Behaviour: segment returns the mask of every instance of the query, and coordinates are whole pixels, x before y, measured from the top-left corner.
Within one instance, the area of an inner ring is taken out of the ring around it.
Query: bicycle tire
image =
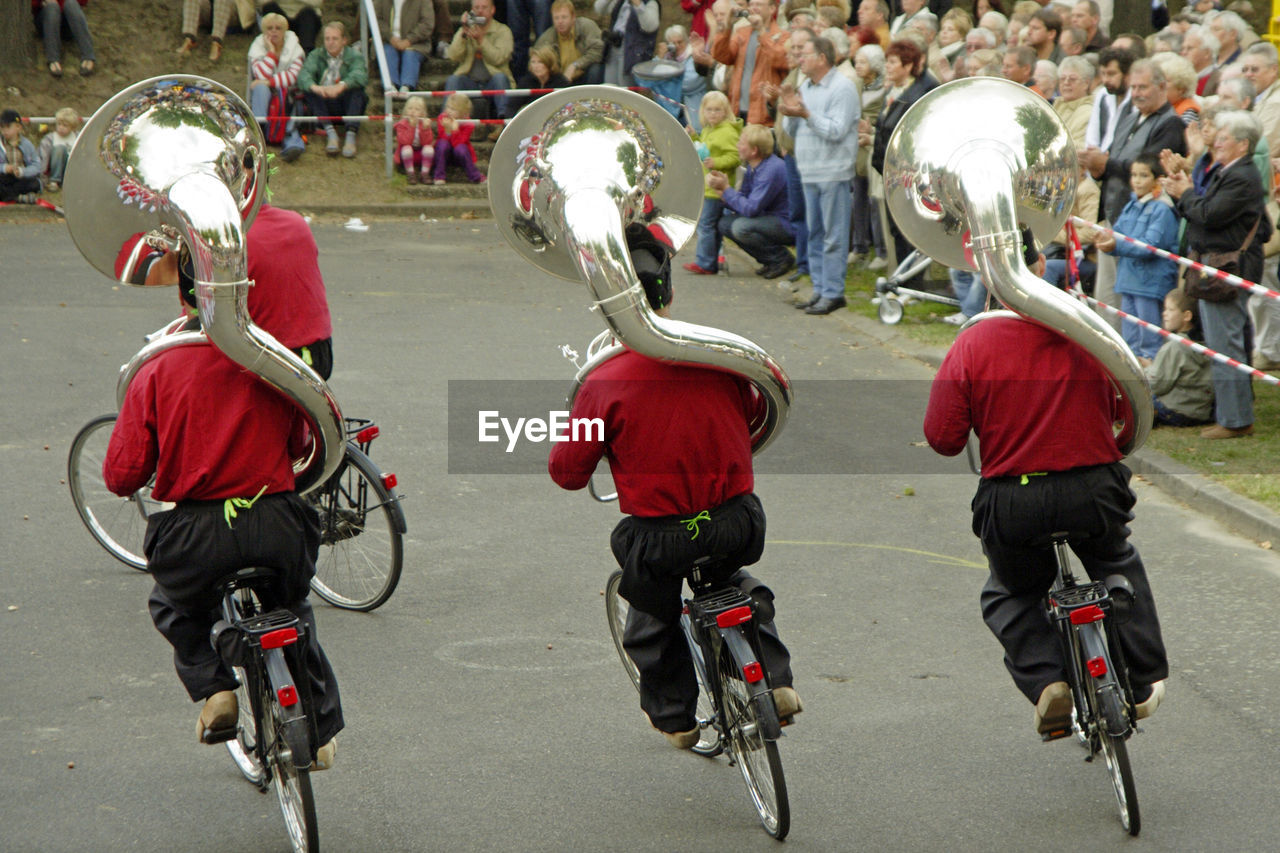
[[[402,525],[398,516],[397,498],[382,482],[380,472],[370,458],[351,444],[347,444],[344,464],[325,486],[308,496],[320,514],[321,546],[311,587],[322,599],[339,608],[360,611],[371,611],[386,602],[395,590],[401,575],[403,554]]]
[[[314,853],[319,850],[319,833],[309,768],[297,767],[281,730],[283,714],[267,680],[260,679],[260,692],[266,752],[271,778],[292,848],[295,853]]]
[[[726,646],[721,652],[718,664],[724,717],[731,752],[739,768],[760,821],[766,832],[777,840],[783,840],[789,831],[790,821],[789,802],[783,769],[776,742],[763,739],[762,732],[764,727],[758,715],[757,706],[742,675],[744,662],[738,660]]]
[[[1098,691],[1098,696],[1107,730],[1099,730],[1099,744],[1115,795],[1122,825],[1130,836],[1137,836],[1141,829],[1141,819],[1135,781],[1127,752],[1126,738],[1128,731],[1127,717],[1118,685],[1113,681],[1111,685],[1115,690]],[[1120,730],[1125,734],[1111,734]]]
[[[715,714],[701,649],[689,633],[684,616],[682,622],[693,659],[699,692],[696,714],[701,731],[699,742],[691,750],[698,754],[709,757],[719,755],[722,751],[719,735],[711,723]],[[623,572],[614,570],[606,583],[605,594],[606,616],[615,648],[634,687],[639,690],[639,670],[624,649],[623,639],[629,604],[618,594]]]
[[[107,489],[101,472],[111,432],[117,416],[109,413],[93,419],[83,426],[73,440],[68,454],[67,479],[77,513],[94,539],[117,560],[137,570],[147,571],[143,548],[148,516],[163,506],[151,499],[149,486],[127,497],[119,497]]]
[[[239,709],[239,723],[236,737],[226,742],[226,747],[233,761],[246,780],[265,790],[266,784],[266,773],[257,755],[257,727],[251,701],[252,690],[249,684],[249,676],[242,667],[233,667],[233,672],[240,684],[236,691]]]

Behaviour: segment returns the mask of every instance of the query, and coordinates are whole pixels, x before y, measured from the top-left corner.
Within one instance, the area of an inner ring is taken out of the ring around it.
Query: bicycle
[[[764,830],[777,840],[785,839],[790,827],[789,800],[777,742],[781,735],[781,725],[765,669],[760,662],[758,603],[740,588],[701,577],[709,558],[701,558],[691,569],[688,578],[693,597],[685,600],[680,623],[692,654],[699,690],[696,716],[701,737],[692,751],[711,758],[729,749],[729,763],[738,766]],[[629,606],[619,593],[622,571],[612,572],[605,589],[606,615],[615,646],[633,685],[639,690],[639,671],[622,644]]]
[[[369,612],[384,603],[394,591],[402,571],[403,537],[407,529],[394,474],[381,472],[369,455],[370,446],[381,430],[369,419],[346,418],[346,442],[344,459],[337,472],[322,487],[307,496],[320,515],[321,547],[311,588],[324,600],[341,608]],[[102,466],[116,415],[110,414],[91,419],[78,433],[70,446],[67,478],[76,510],[92,536],[116,559],[140,571],[147,570],[143,544],[148,516],[167,507],[151,497],[151,485],[123,499],[108,490],[102,478]]]
[[[1077,583],[1071,571],[1067,532],[1056,532],[1047,537],[1057,562],[1057,576],[1044,601],[1047,616],[1059,632],[1074,707],[1070,726],[1042,734],[1045,742],[1074,734],[1080,744],[1089,750],[1085,760],[1091,762],[1100,752],[1103,756],[1118,804],[1121,823],[1130,836],[1138,836],[1141,826],[1140,811],[1126,741],[1138,730],[1132,687],[1116,629],[1135,597],[1133,589],[1125,577],[1115,574],[1100,582]]]
[[[229,753],[243,776],[264,794],[274,786],[293,850],[297,853],[313,853],[319,849],[319,834],[310,774],[318,741],[313,702],[305,659],[306,627],[294,613],[282,608],[266,609],[264,590],[274,576],[270,569],[246,568],[223,580],[222,618],[212,627],[211,644],[236,675],[240,722],[225,742]]]

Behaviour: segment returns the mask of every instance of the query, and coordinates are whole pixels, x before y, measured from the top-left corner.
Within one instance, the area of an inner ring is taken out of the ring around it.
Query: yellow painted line
[[[863,548],[896,551],[928,557],[930,562],[934,562],[974,568],[987,569],[987,564],[943,554],[899,546],[869,543],[822,541],[788,540],[781,540],[769,539],[766,544],[773,545],[786,545],[853,548]]]

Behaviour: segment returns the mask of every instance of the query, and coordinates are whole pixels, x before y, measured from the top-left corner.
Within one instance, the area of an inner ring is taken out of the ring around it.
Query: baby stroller
[[[935,292],[904,287],[901,283],[907,282],[926,270],[932,262],[931,258],[917,250],[913,250],[902,261],[887,279],[882,276],[877,279],[875,288],[878,299],[878,314],[880,321],[887,325],[897,324],[903,316],[905,305],[912,301],[922,300],[936,302],[958,308],[960,304],[958,299]]]

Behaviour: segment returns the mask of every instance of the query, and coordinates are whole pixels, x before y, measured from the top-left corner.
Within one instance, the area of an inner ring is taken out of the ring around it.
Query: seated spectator
[[[414,95],[406,100],[402,119],[393,126],[396,139],[393,162],[404,169],[409,185],[429,183],[435,148],[435,138],[430,121],[427,116],[427,106],[424,97]]]
[[[708,89],[708,76],[696,61],[694,42],[701,49],[706,47],[701,36],[687,37],[684,28],[679,25],[671,25],[663,34],[669,49],[665,58],[681,63],[683,68],[681,98],[687,123],[694,125],[695,130],[700,130],[699,110],[701,101]]]
[[[567,87],[569,83],[560,71],[558,58],[553,50],[547,47],[534,47],[530,52],[528,61],[529,71],[524,74],[517,83],[517,89],[542,89]],[[537,94],[512,99],[512,110],[516,111],[542,96]]]
[[[24,136],[22,121],[17,111],[12,109],[5,109],[0,115],[0,202],[16,202],[26,204],[35,204],[41,188],[39,176],[41,165],[35,146]]]
[[[298,78],[298,86],[304,92],[310,113],[319,119],[318,126],[327,136],[326,153],[332,157],[339,152],[339,137],[332,117],[351,116],[363,116],[367,105],[366,86],[368,82],[367,63],[362,53],[348,46],[345,24],[334,20],[323,27],[323,47],[317,48],[308,54]],[[345,140],[340,149],[345,158],[355,158],[357,151],[356,140],[360,121],[344,120]]]
[[[470,12],[464,13],[461,27],[456,33],[448,51],[448,59],[456,64],[455,72],[446,79],[445,88],[449,90],[507,90],[514,80],[509,64],[512,53],[512,32],[507,26],[493,19],[495,8],[492,0],[471,0]],[[493,101],[494,112],[499,118],[511,118],[507,96],[494,96]],[[473,100],[474,107],[484,104],[484,115],[488,115],[488,102],[480,97]]]
[[[234,4],[233,0],[182,0],[182,26],[183,44],[177,51],[179,55],[186,55],[193,51],[198,42],[197,36],[201,25],[209,25],[211,33],[211,43],[209,59],[216,62],[221,58],[223,44],[230,22]]]
[[[252,113],[264,127],[264,135],[268,141],[280,141],[282,145],[281,157],[287,162],[293,162],[304,152],[305,145],[296,127],[287,117],[292,114],[291,98],[306,58],[296,34],[288,29],[288,21],[280,13],[268,13],[261,20],[262,33],[251,43],[247,56],[251,80],[249,87],[249,100]]]
[[[768,279],[780,278],[795,268],[795,259],[786,247],[794,244],[794,235],[790,226],[786,166],[773,152],[774,140],[771,130],[760,125],[748,125],[738,138],[737,149],[746,170],[740,189],[734,189],[725,173],[713,169],[708,176],[708,188],[717,194],[724,207],[717,226],[720,236],[730,238],[761,265],[755,274]]]
[[[435,14],[430,0],[375,0],[374,8],[380,32],[384,40],[383,47],[391,86],[404,94],[417,88],[420,69],[424,59],[430,56],[432,48],[431,40],[435,25]]]
[[[304,52],[308,54],[316,48],[316,38],[321,33],[322,17],[322,0],[271,0],[260,5],[260,11],[263,15],[274,12],[285,17],[291,31],[295,33]]]
[[[434,14],[434,27],[433,38],[435,42],[435,57],[442,59],[447,59],[448,50],[455,33],[448,0],[433,0]]]
[[[62,77],[64,72],[62,64],[61,42],[66,38],[74,38],[81,57],[79,72],[82,76],[89,76],[96,71],[96,58],[93,42],[82,6],[81,0],[32,0],[32,8],[37,31],[43,39],[47,67],[52,77]]]
[[[741,120],[731,115],[727,98],[719,91],[708,93],[701,102],[702,131],[694,133],[691,125],[685,129],[694,137],[704,169],[704,182],[713,170],[730,175],[730,183],[734,182],[741,161],[737,143],[743,125]],[[715,191],[707,184],[697,228],[695,261],[684,265],[684,269],[696,275],[713,275],[718,272],[721,253],[721,238],[718,225],[724,206],[719,193]]]
[[[55,129],[42,138],[39,150],[39,159],[41,166],[41,175],[45,177],[47,191],[54,192],[60,191],[70,151],[80,133],[81,119],[75,109],[64,107],[55,112]]]
[[[609,21],[609,27],[602,35],[605,42],[603,57],[603,82],[611,85],[634,86],[631,70],[638,63],[653,58],[661,12],[658,0],[594,0],[594,12]]]
[[[1145,371],[1151,386],[1155,411],[1155,425],[1188,426],[1209,424],[1213,420],[1214,404],[1210,357],[1166,338]],[[1203,344],[1203,337],[1198,318],[1198,299],[1189,296],[1178,287],[1165,295],[1162,316],[1162,328]]]
[[[603,81],[604,69],[604,40],[599,26],[591,19],[578,17],[572,0],[556,0],[551,6],[551,26],[537,38],[533,48],[547,48],[555,54],[561,73],[569,84],[598,84]]]
[[[466,96],[456,92],[446,98],[445,107],[437,118],[437,138],[433,169],[435,185],[446,184],[446,168],[451,163],[462,167],[469,180],[475,183],[483,183],[487,178],[475,165],[475,152],[470,141],[475,125],[465,120],[471,117],[472,101]]]

